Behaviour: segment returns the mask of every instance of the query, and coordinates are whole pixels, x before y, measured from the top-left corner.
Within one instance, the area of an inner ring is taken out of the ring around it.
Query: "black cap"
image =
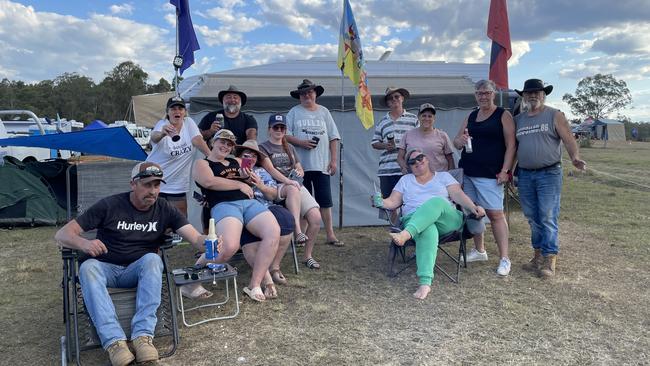
[[[174,96],[174,97],[168,99],[166,108],[168,109],[174,106],[178,105],[184,107],[182,108],[186,108],[186,106],[185,102],[182,98],[178,96]]]
[[[272,114],[274,115],[270,115],[268,122],[268,127],[270,128],[278,124],[286,125],[286,121],[285,117],[281,114]]]

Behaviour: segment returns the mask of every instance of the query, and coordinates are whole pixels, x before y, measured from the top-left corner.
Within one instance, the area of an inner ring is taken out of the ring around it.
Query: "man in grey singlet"
[[[562,184],[561,151],[561,142],[565,147],[573,165],[580,170],[585,170],[587,164],[579,158],[578,146],[571,132],[565,115],[560,111],[545,105],[545,98],[553,89],[552,85],[545,86],[541,79],[529,79],[524,84],[523,90],[515,90],[522,98],[528,109],[515,116],[516,136],[518,144],[517,157],[519,169],[518,187],[522,208],[531,228],[531,243],[535,253],[531,261],[523,265],[524,270],[535,272],[542,278],[552,278],[555,274],[556,258],[559,250],[558,231],[558,222]]]

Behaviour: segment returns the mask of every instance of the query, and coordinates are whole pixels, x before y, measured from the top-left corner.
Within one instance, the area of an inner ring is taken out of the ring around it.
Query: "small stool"
[[[229,319],[236,317],[239,313],[239,304],[236,278],[238,274],[237,270],[228,264],[225,264],[225,270],[215,273],[212,269],[206,268],[189,273],[183,269],[179,269],[172,272],[178,298],[178,309],[181,313],[183,322],[185,326],[190,327],[211,321]],[[225,298],[221,301],[204,304],[185,309],[183,299],[181,292],[181,286],[190,284],[211,282],[216,283],[216,281],[225,281]],[[235,310],[233,314],[222,316],[218,316],[191,323],[187,323],[185,313],[202,308],[219,307],[228,303],[230,299],[230,280],[232,280],[234,293],[235,306]]]

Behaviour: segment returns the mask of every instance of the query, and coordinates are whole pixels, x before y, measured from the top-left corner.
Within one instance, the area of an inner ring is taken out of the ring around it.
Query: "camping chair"
[[[68,207],[68,219],[78,216],[100,199],[109,195],[129,190],[130,173],[134,163],[130,161],[104,161],[80,163],[69,167],[66,180]],[[63,269],[62,287],[63,291],[63,319],[66,329],[66,333],[62,340],[63,365],[74,358],[79,366],[81,351],[101,347],[100,343],[91,320],[85,310],[78,277],[78,268],[83,259],[83,253],[68,249],[62,249]],[[160,250],[163,266],[163,285],[161,291],[161,302],[157,314],[158,320],[155,331],[154,338],[162,358],[171,356],[175,351],[179,341],[174,295],[171,287],[173,283],[168,265],[167,250],[173,246],[169,237]],[[121,325],[127,336],[130,336],[130,323],[135,311],[135,289],[109,289]],[[76,190],[77,206],[71,208],[72,195]],[[94,232],[87,232],[88,237],[94,236]],[[161,346],[161,341],[166,343]]]
[[[442,273],[451,281],[455,283],[459,283],[461,265],[467,268],[466,255],[466,240],[473,236],[467,228],[467,222],[468,216],[463,213],[463,222],[461,226],[458,230],[439,236],[438,250],[451,260],[454,268],[443,268],[438,257],[435,264],[435,269]],[[387,261],[387,277],[396,277],[413,263],[415,258],[415,241],[411,239],[406,242],[404,246],[399,246],[391,241],[389,245],[389,249]],[[397,215],[391,215],[390,210],[379,208],[385,212],[390,225],[390,232],[400,232],[402,229],[401,222],[401,207],[397,209]],[[463,178],[463,169],[454,169],[448,172],[458,181],[462,184]],[[458,253],[456,256],[452,255],[449,247],[458,241]],[[403,263],[402,267],[398,270],[395,269],[396,265],[395,263],[398,253],[401,258]],[[413,248],[412,253],[407,255],[407,248]],[[391,217],[398,217],[393,223]]]

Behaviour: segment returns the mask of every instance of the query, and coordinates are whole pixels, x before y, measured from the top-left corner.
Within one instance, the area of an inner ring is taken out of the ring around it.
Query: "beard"
[[[240,109],[241,108],[241,104],[237,103],[239,104],[227,104],[225,107],[226,111],[231,114],[237,113]]]

